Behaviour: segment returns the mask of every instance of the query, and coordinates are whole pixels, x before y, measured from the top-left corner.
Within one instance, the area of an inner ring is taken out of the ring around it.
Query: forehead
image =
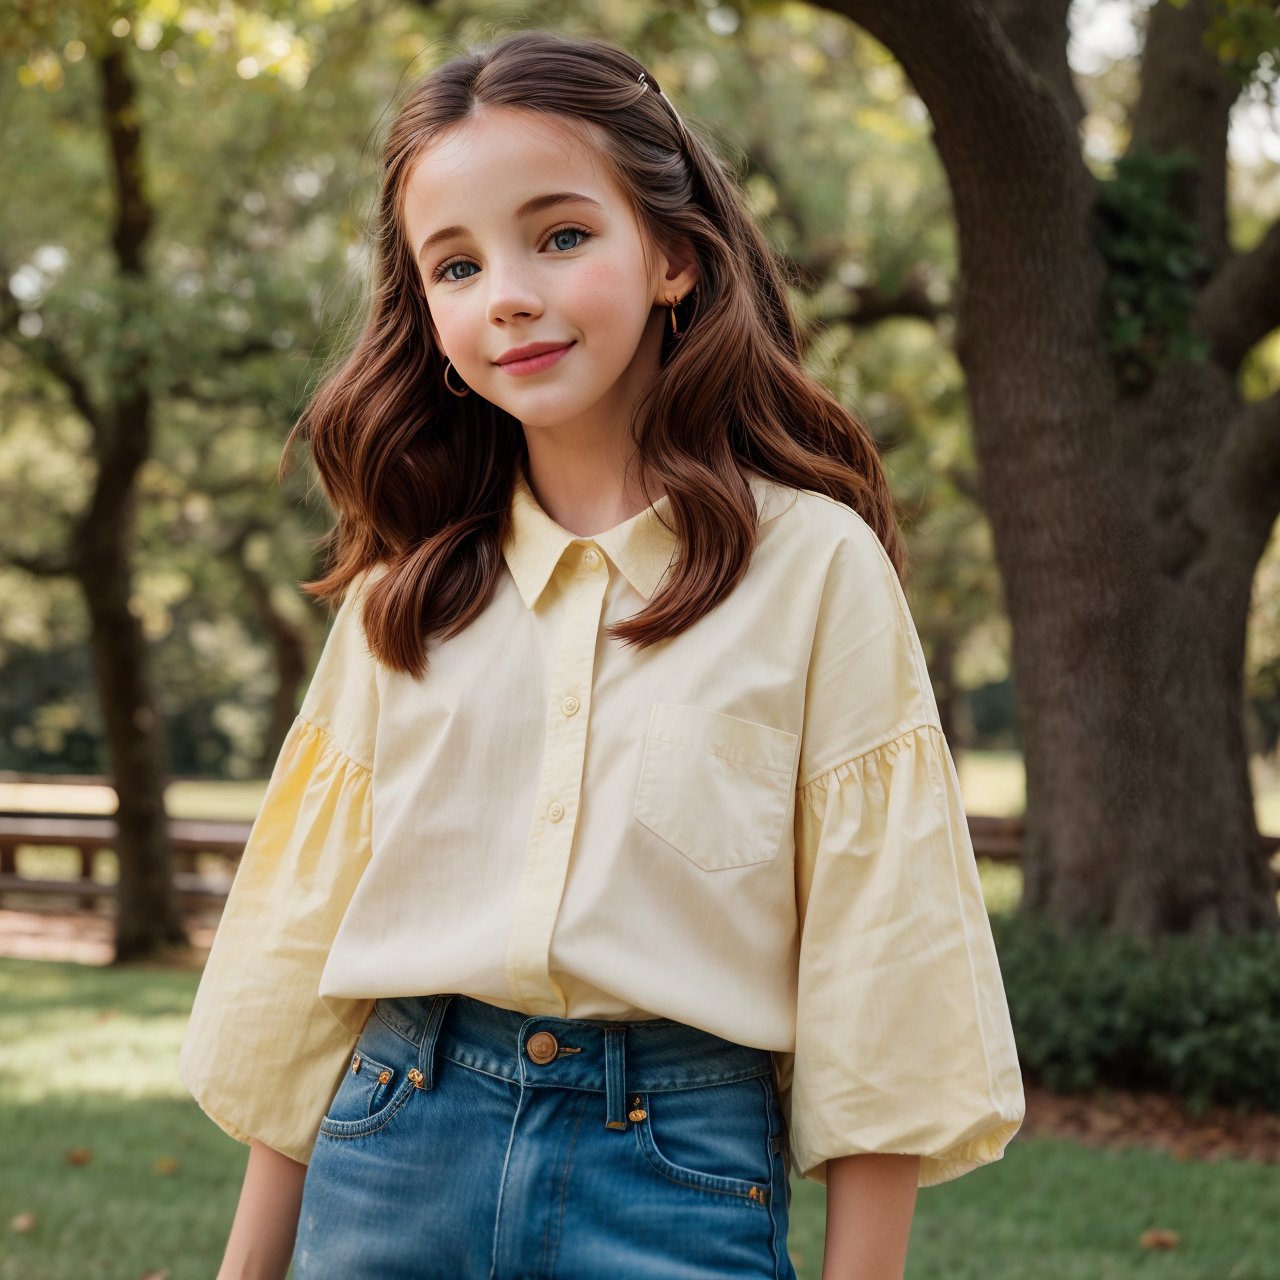
[[[428,234],[435,226],[456,223],[470,227],[488,216],[504,217],[530,196],[558,190],[571,190],[590,196],[609,206],[625,200],[600,150],[550,115],[521,109],[483,107],[467,119],[451,127],[417,156],[406,183],[404,210],[409,225]]]

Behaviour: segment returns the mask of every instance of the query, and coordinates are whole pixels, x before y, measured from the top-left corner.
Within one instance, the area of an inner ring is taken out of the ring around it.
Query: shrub
[[[1071,936],[1039,919],[994,914],[992,923],[1021,1062],[1026,1076],[1058,1092],[1072,1093],[1099,1085],[1166,1090],[1184,1098],[1194,1111],[1214,1101],[1280,1111],[1280,934],[1261,932],[1241,937],[1164,936],[1150,941],[1108,935],[1095,928]]]

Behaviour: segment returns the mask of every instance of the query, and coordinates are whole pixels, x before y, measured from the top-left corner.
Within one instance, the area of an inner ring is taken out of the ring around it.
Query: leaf
[[[31,1212],[20,1212],[10,1220],[10,1230],[16,1233],[23,1233],[31,1231],[36,1225],[36,1215]]]
[[[89,1163],[92,1158],[92,1149],[81,1147],[75,1147],[67,1150],[64,1157],[66,1163],[73,1165],[83,1165]]]
[[[157,1158],[152,1165],[152,1172],[160,1176],[171,1176],[180,1171],[181,1167],[180,1161],[174,1157],[166,1155]]]
[[[1177,1248],[1180,1242],[1179,1233],[1172,1230],[1157,1228],[1152,1228],[1143,1232],[1139,1239],[1142,1248],[1156,1250],[1168,1250]]]

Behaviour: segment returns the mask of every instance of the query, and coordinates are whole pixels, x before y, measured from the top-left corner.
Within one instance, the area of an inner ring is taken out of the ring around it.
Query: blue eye
[[[562,237],[581,237],[579,243],[590,235],[583,228],[571,227],[566,227],[552,233],[551,239],[557,248],[567,251],[576,248],[579,244],[564,244],[560,243]]]
[[[434,279],[456,281],[470,277],[466,275],[462,277],[446,274],[455,267],[472,267],[476,265],[463,259],[454,259],[443,264],[434,272]]]

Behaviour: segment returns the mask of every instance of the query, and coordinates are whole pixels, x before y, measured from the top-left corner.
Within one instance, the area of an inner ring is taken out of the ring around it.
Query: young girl
[[[634,58],[605,44],[527,31],[443,64],[415,86],[386,141],[373,308],[356,348],[299,420],[337,516],[331,569],[313,594],[342,601],[311,686],[277,762],[196,997],[179,1069],[202,1108],[252,1152],[221,1275],[324,1277],[550,1278],[788,1277],[789,1171],[827,1185],[826,1277],[901,1277],[916,1191],[1000,1158],[1024,1115],[1015,1044],[953,765],[899,577],[904,559],[884,473],[868,432],[804,371],[782,272],[721,164]]]

